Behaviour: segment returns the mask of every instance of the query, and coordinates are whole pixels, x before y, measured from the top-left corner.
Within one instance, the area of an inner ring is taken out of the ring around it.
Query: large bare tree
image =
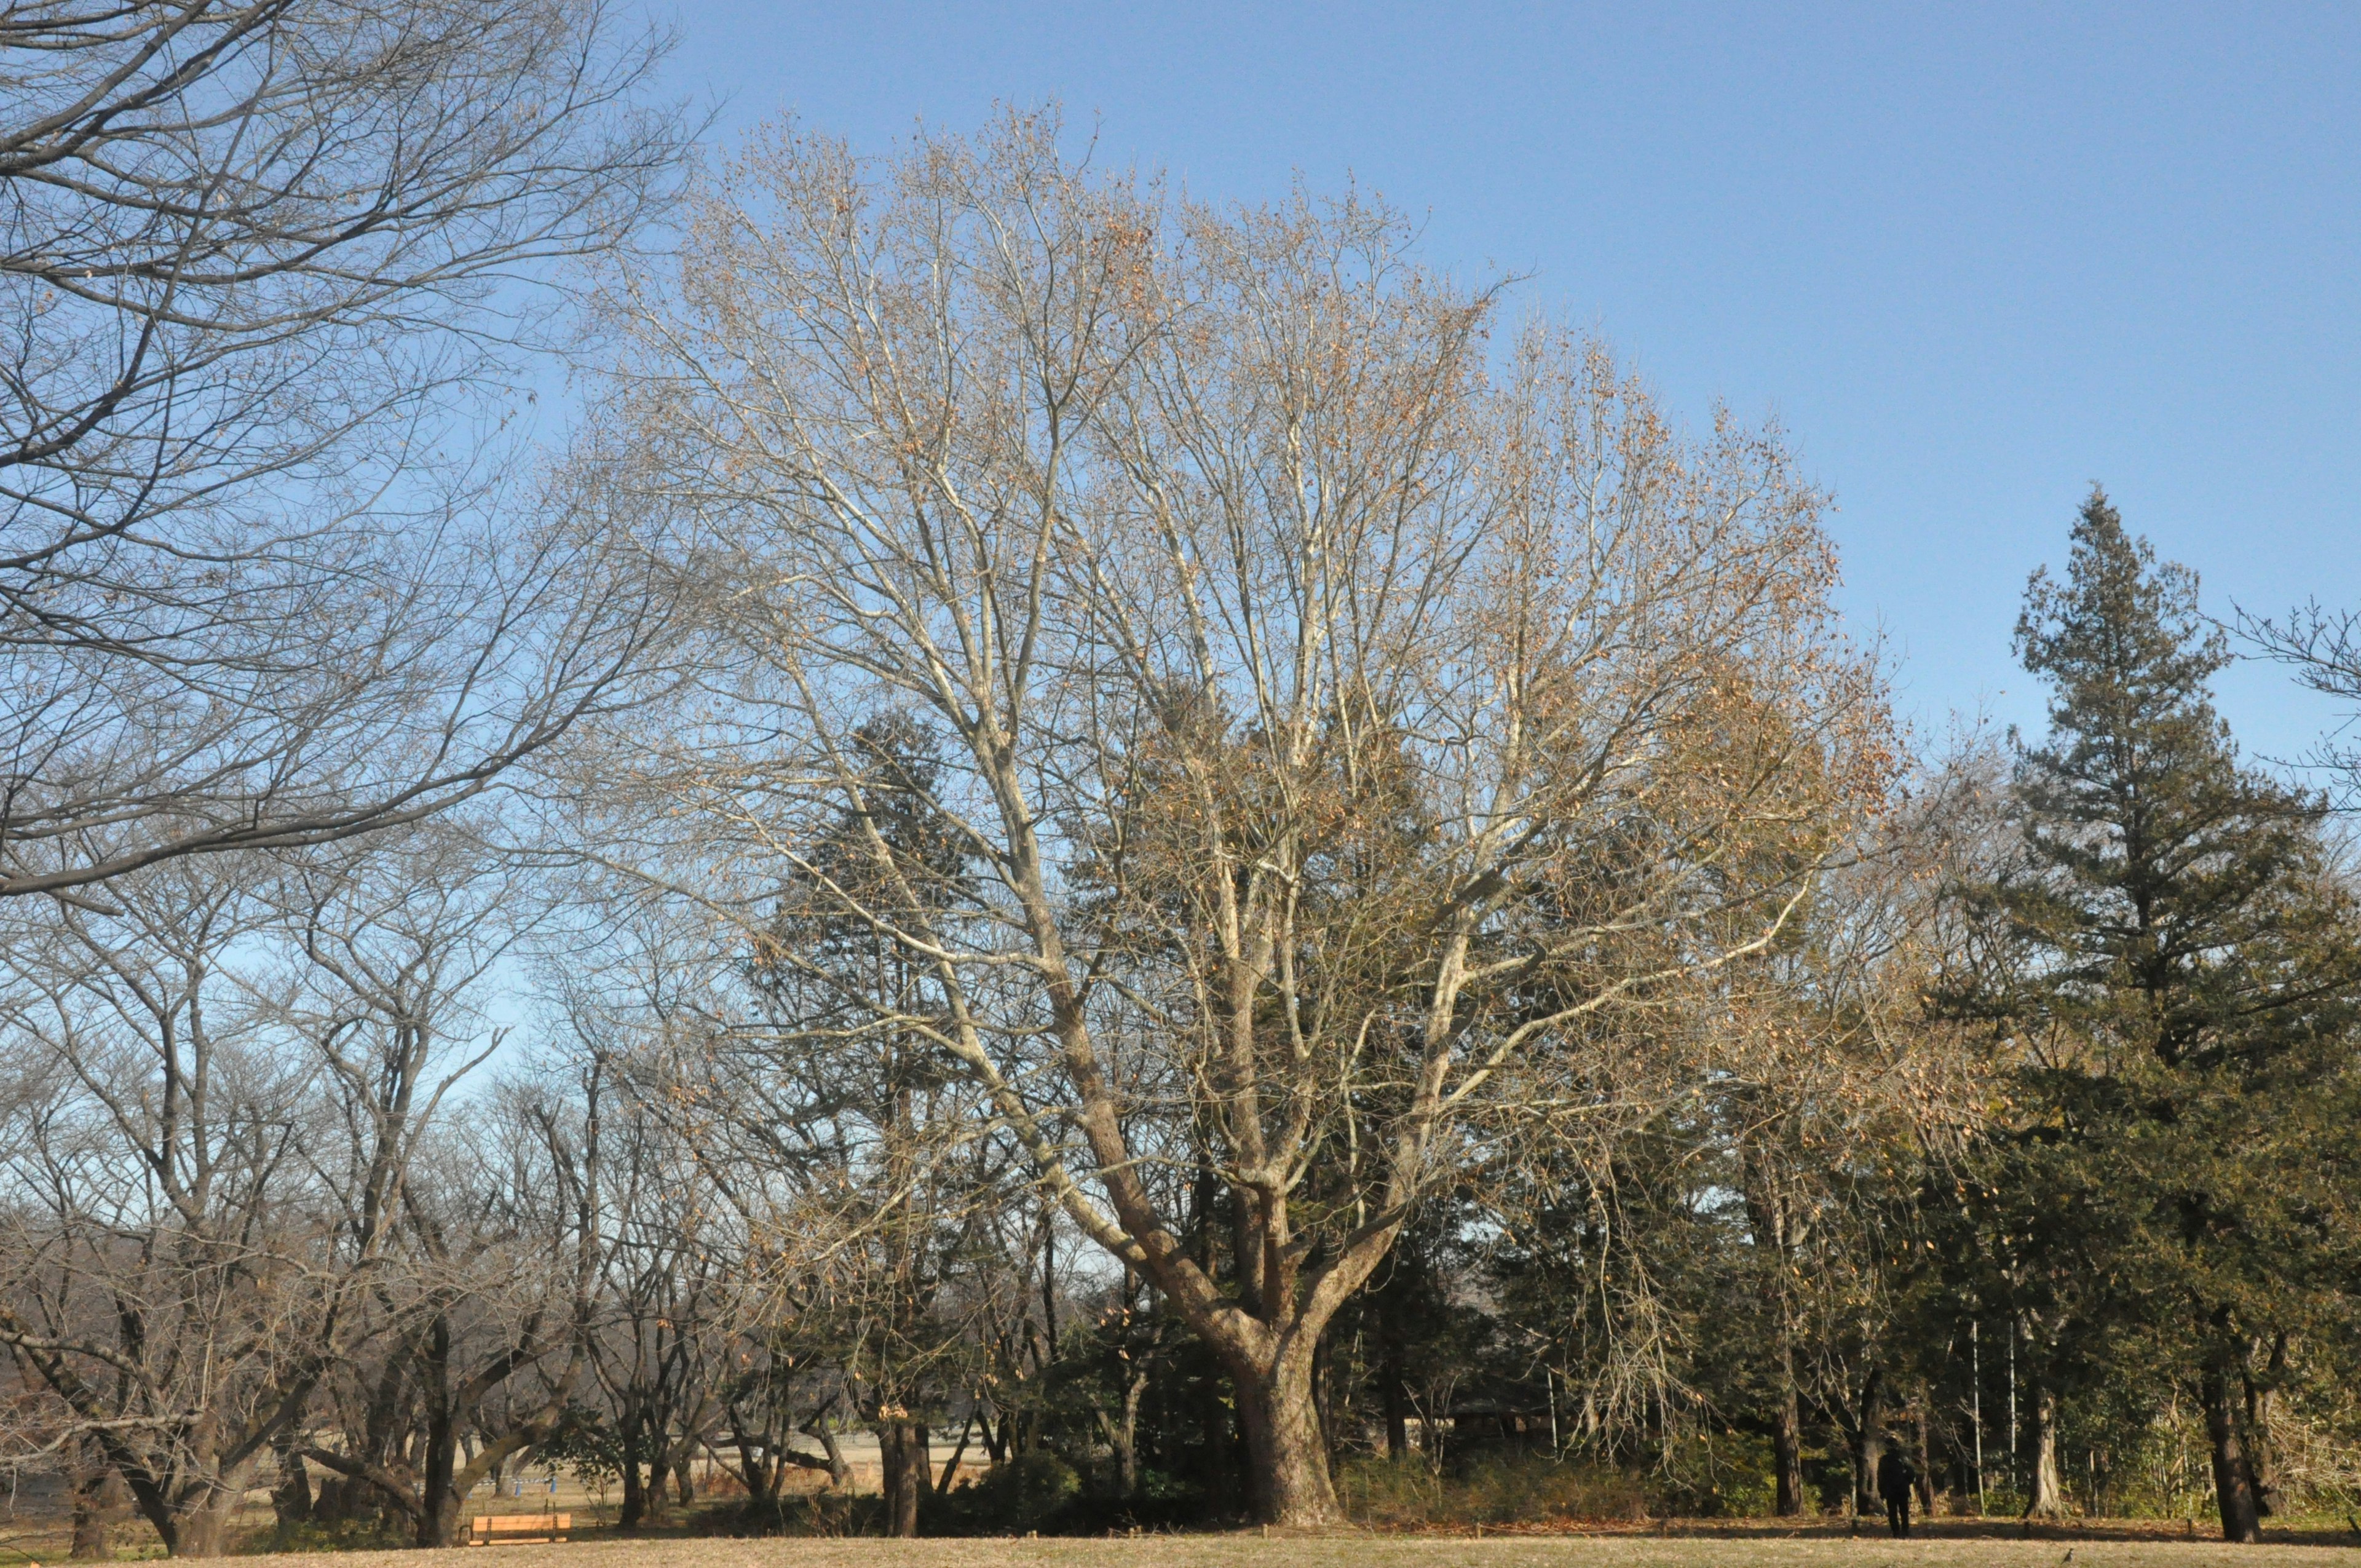
[[[792,130],[760,138],[702,193],[678,268],[620,276],[610,301],[627,345],[588,466],[678,521],[674,561],[708,611],[710,676],[702,699],[647,743],[648,774],[697,825],[705,902],[756,931],[766,900],[792,878],[928,969],[924,1003],[876,1011],[981,1087],[1074,1226],[1160,1291],[1230,1370],[1265,1519],[1317,1522],[1336,1510],[1312,1386],[1322,1330],[1383,1258],[1420,1197],[1517,1117],[1565,1114],[1563,1057],[1625,1008],[1645,1008],[1773,941],[1882,784],[1886,761],[1872,672],[1836,632],[1820,501],[1771,433],[1722,421],[1686,440],[1600,350],[1536,323],[1494,353],[1495,301],[1417,265],[1400,219],[1352,199],[1215,213],[1061,158],[1054,123],[1012,115],[975,139],[923,138],[885,165]],[[947,908],[893,841],[856,731],[889,710],[935,731],[945,757],[927,807],[957,828],[973,890]],[[1179,1194],[1202,1172],[1226,1192],[1236,1268],[1220,1278],[1184,1240]],[[870,862],[856,881],[817,851],[850,814]],[[814,1049],[847,1038],[834,1018],[814,1025]]]

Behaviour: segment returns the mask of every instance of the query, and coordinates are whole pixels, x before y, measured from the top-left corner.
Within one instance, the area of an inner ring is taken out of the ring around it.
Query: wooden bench
[[[571,1513],[545,1513],[542,1514],[479,1517],[471,1520],[468,1541],[470,1546],[555,1542],[566,1541],[571,1523]]]

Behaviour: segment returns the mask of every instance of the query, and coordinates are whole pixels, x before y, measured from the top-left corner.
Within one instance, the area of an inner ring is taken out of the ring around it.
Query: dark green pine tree
[[[2271,1385],[2292,1376],[2286,1351],[2345,1299],[2334,1281],[2337,1215],[2348,1212],[2356,942],[2353,911],[2322,834],[2323,803],[2241,764],[2208,686],[2230,655],[2198,611],[2195,578],[2128,534],[2103,493],[2094,488],[2075,526],[2065,582],[2035,573],[2015,636],[2023,664],[2052,685],[2048,742],[2021,751],[2012,788],[2021,858],[1988,892],[2012,953],[1984,997],[2022,1050],[2013,1172],[2016,1283],[2037,1282],[2050,1342],[2114,1361],[2118,1376],[2174,1365],[2203,1406],[2224,1539],[2254,1541],[2269,1495]]]

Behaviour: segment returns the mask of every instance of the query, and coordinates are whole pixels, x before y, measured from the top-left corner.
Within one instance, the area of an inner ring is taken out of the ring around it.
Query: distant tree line
[[[2361,917],[2334,796],[2242,760],[2209,696],[2232,640],[2094,488],[2059,576],[2034,575],[2015,648],[2051,696],[2047,731],[1914,748],[1837,612],[1825,505],[1772,428],[1679,429],[1605,348],[1424,266],[1400,215],[1356,198],[1216,208],[1068,157],[1054,117],[1016,114],[876,159],[789,124],[698,170],[688,127],[645,98],[661,47],[595,5],[22,6],[0,26],[9,67],[0,624],[10,665],[0,811],[1,1463],[64,1478],[83,1556],[135,1511],[175,1556],[225,1551],[250,1494],[269,1492],[281,1540],[463,1540],[471,1498],[560,1464],[610,1488],[627,1530],[688,1510],[731,1529],[798,1529],[872,1481],[882,1530],[1340,1517],[1339,1475],[1517,1461],[1613,1473],[1661,1508],[1787,1514],[1869,1508],[1880,1457],[1905,1444],[1927,1497],[1980,1512],[2213,1512],[2232,1541],[2355,1486]],[[2315,606],[2235,630],[2320,690],[2361,702],[2355,620]],[[520,436],[529,393],[562,367],[577,378],[566,430]]]

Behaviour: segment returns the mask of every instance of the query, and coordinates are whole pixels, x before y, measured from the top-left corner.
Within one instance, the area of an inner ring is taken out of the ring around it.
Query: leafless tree
[[[690,1501],[689,1461],[714,1431],[721,1392],[717,1355],[723,1327],[718,1321],[741,1259],[720,1231],[719,1207],[694,1153],[678,1140],[676,1122],[620,1083],[598,1126],[604,1178],[596,1318],[588,1335],[588,1368],[605,1399],[622,1485],[618,1527],[626,1530],[664,1519],[668,1484],[684,1506]],[[593,1064],[588,1073],[611,1072],[611,1064]]]
[[[456,819],[375,834],[361,845],[297,861],[279,882],[275,897],[298,980],[286,1004],[300,1037],[314,1041],[337,1135],[313,1145],[319,1189],[334,1201],[362,1286],[334,1350],[339,1373],[371,1365],[357,1442],[343,1452],[312,1446],[302,1452],[401,1513],[421,1546],[456,1544],[459,1504],[475,1479],[546,1431],[563,1407],[562,1392],[539,1418],[467,1455],[459,1452],[491,1395],[579,1342],[578,1282],[562,1241],[574,1216],[553,1210],[546,1166],[495,1152],[530,1126],[512,1111],[500,1129],[445,1127],[445,1101],[501,1044],[479,1011],[488,982],[543,908],[511,859],[489,850]]]
[[[691,812],[708,855],[705,903],[752,928],[768,887],[797,877],[928,971],[928,1007],[876,1010],[877,1026],[912,1031],[983,1092],[1072,1224],[1166,1297],[1231,1371],[1265,1519],[1314,1522],[1336,1511],[1311,1387],[1320,1333],[1487,1120],[1550,1102],[1565,1041],[1771,946],[1882,786],[1888,762],[1870,667],[1835,631],[1830,547],[1775,435],[1723,422],[1687,442],[1602,354],[1538,324],[1488,358],[1494,301],[1418,268],[1399,219],[1354,200],[1217,214],[1064,160],[1051,123],[1013,116],[973,140],[923,139],[885,167],[792,131],[760,140],[702,195],[678,271],[627,273],[610,297],[631,345],[588,466],[681,520],[675,560],[710,615],[713,674],[694,723],[652,743],[644,778]],[[854,735],[875,714],[898,708],[940,730],[947,763],[929,803],[957,828],[978,891],[953,916],[907,885]],[[1175,1198],[1202,1167],[1234,1200],[1235,1278],[1216,1279],[1184,1242]],[[830,872],[817,847],[850,815],[890,903]]]
[[[237,970],[239,947],[254,938],[265,913],[238,885],[240,866],[224,858],[157,868],[120,885],[113,916],[66,909],[61,928],[11,941],[9,1071],[34,1088],[9,1127],[10,1231],[0,1242],[0,1342],[51,1403],[60,1440],[92,1442],[127,1486],[133,1501],[175,1556],[214,1553],[251,1476],[325,1368],[336,1303],[330,1221],[304,1178],[302,1144],[316,1128],[310,1065],[277,1037]]]
[[[424,815],[478,792],[503,768],[547,745],[602,688],[634,645],[628,617],[599,611],[580,540],[512,526],[517,499],[441,457],[440,437],[523,397],[522,349],[554,302],[551,267],[627,240],[651,213],[683,144],[674,118],[634,104],[661,48],[596,0],[35,0],[0,15],[0,894],[63,892],[190,851],[318,843]]]
[[[2361,718],[2361,611],[2333,609],[2314,600],[2294,609],[2281,620],[2238,611],[2237,629],[2262,656],[2289,666],[2301,685],[2343,705],[2348,710],[2316,760],[2337,774],[2346,806],[2361,801],[2361,750],[2350,739],[2353,725]]]
[[[167,861],[115,880],[109,912],[66,904],[56,920],[27,918],[9,945],[9,1046],[28,1086],[8,1175],[16,1218],[1,1246],[0,1340],[49,1395],[58,1437],[96,1445],[174,1555],[210,1554],[260,1465],[277,1457],[285,1510],[302,1511],[303,1435],[317,1396],[376,1339],[449,1350],[451,1321],[494,1294],[463,1276],[481,1263],[447,1241],[451,1215],[498,1203],[505,1190],[426,1202],[412,1179],[448,1094],[498,1041],[476,1010],[485,979],[532,915],[507,866],[446,818],[305,856],[222,855]],[[455,1398],[429,1412],[417,1466],[425,1504],[441,1508],[432,1541],[449,1538]],[[562,1292],[557,1343],[576,1339],[572,1291]]]
[[[1793,939],[1733,976],[1723,1006],[1708,1014],[1711,1063],[1705,1075],[1711,1124],[1730,1152],[1766,1320],[1776,1506],[1783,1515],[1805,1511],[1800,1407],[1806,1398],[1830,1413],[1852,1446],[1858,1505],[1875,1510],[1874,1476],[1885,1433],[1881,1404],[1905,1392],[1882,1327],[1888,1314],[1883,1266],[1898,1247],[1868,1171],[1896,1189],[1956,1164],[1990,1083],[1962,1031],[1929,1015],[1927,1001],[1949,939],[1941,875],[1982,825],[1971,773],[1938,768],[1895,792],[1892,809],[1873,824],[1855,859],[1829,879]]]
[[[644,910],[613,922],[603,937],[603,970],[577,962],[564,986],[577,1051],[614,1064],[638,1102],[620,1102],[607,1121],[609,1188],[615,1234],[593,1353],[625,1471],[624,1520],[635,1524],[662,1503],[633,1472],[682,1452],[709,1420],[726,1420],[750,1494],[773,1505],[792,1468],[824,1469],[845,1479],[829,1420],[866,1424],[878,1434],[888,1530],[915,1535],[920,1502],[936,1490],[928,1428],[980,1386],[986,1343],[972,1321],[996,1295],[978,1281],[1005,1259],[990,1243],[1002,1211],[1023,1197],[1011,1188],[1012,1151],[973,1085],[909,1032],[874,1024],[881,990],[916,1007],[928,975],[803,885],[779,889],[767,924],[749,940]],[[706,1316],[728,1302],[736,1368],[722,1368]],[[814,1049],[818,1030],[836,1032],[839,1049]],[[818,1453],[792,1446],[799,1431],[819,1441]],[[631,907],[628,887],[604,908]]]
[[[511,1085],[431,1139],[407,1185],[394,1260],[373,1279],[364,1321],[347,1330],[318,1409],[325,1430],[298,1451],[337,1478],[324,1485],[314,1516],[328,1521],[378,1517],[425,1547],[457,1546],[464,1538],[462,1509],[471,1490],[556,1433],[584,1378],[603,1234],[597,1223],[596,1144],[585,1140],[584,1109],[555,1080]]]

